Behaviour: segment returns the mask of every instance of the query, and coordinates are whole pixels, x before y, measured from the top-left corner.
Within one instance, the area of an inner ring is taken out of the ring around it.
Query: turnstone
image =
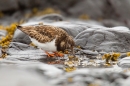
[[[32,26],[17,26],[17,28],[23,32],[28,35],[34,45],[35,45],[39,48],[40,48],[45,51],[48,56],[50,57],[56,55],[58,55],[57,51],[63,51],[67,49],[71,49],[72,53],[73,52],[73,48],[75,44],[72,37],[70,35],[69,36],[67,32],[62,29],[58,27],[56,27],[49,25],[44,25],[38,24],[40,25]],[[49,52],[51,52],[49,51],[54,52],[53,54],[47,53]],[[60,54],[59,56],[62,56],[63,54],[62,55]]]

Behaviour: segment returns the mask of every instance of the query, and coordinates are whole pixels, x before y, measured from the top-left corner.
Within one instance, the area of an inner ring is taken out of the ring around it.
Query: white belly
[[[42,49],[46,51],[57,51],[57,47],[55,45],[55,40],[57,39],[52,40],[51,42],[41,43],[36,40],[37,39],[30,38],[33,44],[37,46],[37,47]]]

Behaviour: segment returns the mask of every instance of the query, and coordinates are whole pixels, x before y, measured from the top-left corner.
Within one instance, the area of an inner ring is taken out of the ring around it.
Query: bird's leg
[[[44,52],[46,53],[48,57],[54,57],[56,55],[53,53],[51,54],[46,51]]]
[[[59,51],[60,52],[57,51],[53,53],[58,57],[63,57],[65,55],[63,53]]]

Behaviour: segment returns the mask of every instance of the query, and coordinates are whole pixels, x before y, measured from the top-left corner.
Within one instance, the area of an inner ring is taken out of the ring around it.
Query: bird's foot
[[[59,51],[60,52],[54,52],[54,54],[58,57],[63,57],[65,55],[63,53]]]
[[[55,52],[51,53],[45,52],[46,53],[48,57],[63,57],[65,55],[61,52]]]
[[[46,53],[48,57],[54,57],[55,55],[55,53],[51,53],[45,52]]]

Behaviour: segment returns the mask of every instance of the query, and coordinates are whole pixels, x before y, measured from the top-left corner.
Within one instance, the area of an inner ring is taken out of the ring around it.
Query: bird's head
[[[67,38],[62,41],[61,40],[60,46],[64,49],[71,49],[71,46],[72,48],[75,44],[72,37],[70,36],[67,37]]]
[[[65,38],[60,44],[61,49],[66,50],[66,49],[70,49],[73,55],[74,55],[75,57],[73,48],[75,45],[73,38],[70,36],[69,36]]]

